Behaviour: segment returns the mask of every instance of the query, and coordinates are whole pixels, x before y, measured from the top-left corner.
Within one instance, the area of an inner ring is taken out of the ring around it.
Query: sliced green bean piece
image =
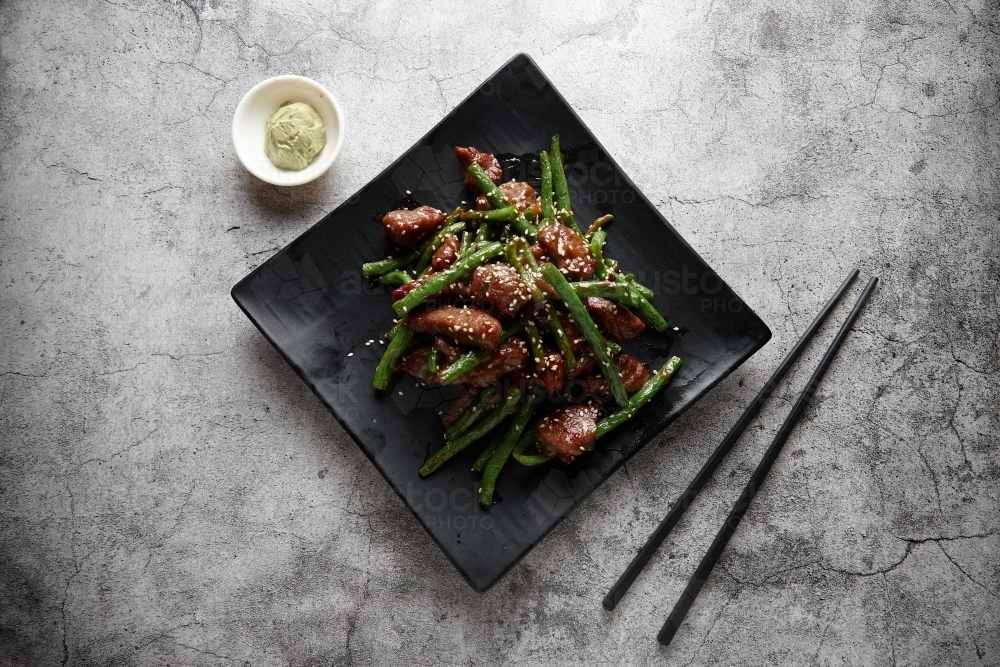
[[[465,222],[486,220],[493,221],[509,222],[514,220],[518,217],[519,213],[515,207],[511,206],[504,206],[506,207],[484,211],[464,211],[461,215],[461,220]]]
[[[613,215],[607,214],[596,219],[589,227],[585,235],[588,239],[592,238],[596,231],[613,220]]]
[[[523,466],[530,467],[540,465],[551,460],[554,456],[547,456],[540,453],[536,455],[525,455],[523,452],[533,444],[537,444],[537,432],[533,426],[526,431],[519,440],[513,452],[513,457]]]
[[[589,245],[590,250],[596,261],[596,268],[595,272],[598,278],[603,280],[607,278],[608,270],[607,264],[603,256],[603,247],[606,241],[607,234],[603,229],[597,229],[591,239]]]
[[[392,286],[399,286],[412,281],[412,277],[400,270],[395,270],[382,275],[381,280],[386,284]]]
[[[536,227],[529,222],[527,220],[523,214],[520,214],[511,221],[511,225],[515,230],[529,241],[533,243],[537,241],[538,231]]]
[[[427,368],[430,373],[437,373],[439,368],[439,364],[441,352],[436,346],[432,346],[428,354],[427,363]]]
[[[521,390],[513,386],[504,400],[496,409],[473,426],[461,436],[454,440],[449,442],[424,463],[419,472],[420,476],[425,477],[439,469],[449,459],[465,449],[468,445],[482,437],[492,430],[512,412],[520,401],[521,397]]]
[[[517,415],[503,437],[497,445],[483,473],[479,493],[479,502],[487,508],[492,505],[497,478],[519,441],[535,409],[536,401],[530,398],[521,405]]]
[[[664,364],[644,385],[638,392],[631,397],[627,406],[600,420],[597,424],[597,438],[601,437],[610,431],[633,417],[636,411],[652,399],[671,379],[681,365],[682,361],[679,357],[672,356]]]
[[[545,352],[540,333],[538,328],[531,315],[522,311],[520,318],[527,336],[534,361],[537,368],[541,369],[545,362]]]
[[[410,292],[401,299],[393,304],[393,308],[398,315],[402,316],[428,299],[434,296],[453,283],[465,277],[482,264],[502,252],[503,248],[500,243],[489,243],[466,257],[457,260],[450,268],[435,275],[425,283]]]
[[[468,167],[467,172],[473,179],[478,187],[487,198],[493,208],[498,209],[509,207],[510,205],[503,193],[493,182],[479,164],[474,162]]]
[[[543,150],[539,156],[541,167],[541,189],[540,193],[542,213],[542,220],[541,225],[550,224],[554,219],[553,196],[552,170],[548,153]]]
[[[445,439],[448,441],[454,440],[468,429],[482,414],[496,392],[496,386],[491,386],[482,390],[475,401],[445,432]]]
[[[616,366],[610,355],[603,336],[570,284],[554,265],[548,264],[542,268],[542,275],[555,290],[566,305],[570,315],[574,320],[593,352],[612,395],[620,407],[628,406],[629,399]]]
[[[487,446],[485,447],[471,467],[472,471],[478,472],[482,472],[485,467],[488,463],[499,442],[503,437],[506,431],[505,425],[501,425],[497,432],[490,440]]]
[[[396,332],[386,349],[377,367],[372,384],[376,389],[383,390],[387,389],[390,378],[400,357],[409,345],[413,337],[413,333],[401,323],[393,328]]]
[[[552,177],[557,209],[555,213],[560,222],[574,231],[582,237],[583,235],[572,212],[572,208],[560,147],[560,139],[558,133],[552,137],[551,147],[549,153],[549,159],[551,163]]]
[[[571,341],[562,324],[558,316],[556,309],[546,302],[545,306],[547,313],[547,317],[549,328],[553,335],[563,357],[566,370],[571,371],[575,369],[576,364],[576,360]]]
[[[379,261],[366,263],[362,265],[362,275],[369,277],[381,275],[396,270],[401,269],[414,262],[420,258],[420,253],[417,249],[398,258],[388,258]]]

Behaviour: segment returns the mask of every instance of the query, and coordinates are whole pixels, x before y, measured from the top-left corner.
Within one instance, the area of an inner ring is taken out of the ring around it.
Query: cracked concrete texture
[[[260,2],[243,0],[32,2],[4,0],[0,10],[0,663],[45,665],[570,664],[1000,665],[1000,475],[998,397],[998,6],[991,2],[650,2],[497,4]],[[628,463],[489,593],[474,594],[335,421],[231,302],[229,287],[375,175],[507,59],[522,49],[532,55],[642,190],[775,331],[772,342]],[[832,333],[828,327],[613,614],[602,610],[599,599],[850,266],[884,280],[671,646],[662,650],[653,637]],[[241,95],[260,79],[282,73],[311,75],[335,92],[347,115],[347,139],[334,170],[314,184],[284,191],[255,181],[236,161],[229,139],[230,116]]]

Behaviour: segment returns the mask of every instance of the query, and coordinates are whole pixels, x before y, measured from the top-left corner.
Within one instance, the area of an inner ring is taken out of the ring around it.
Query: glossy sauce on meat
[[[614,340],[620,343],[635,337],[645,329],[645,324],[626,307],[604,298],[598,297],[589,297],[582,300],[597,325],[603,332]]]
[[[551,224],[539,229],[538,242],[548,255],[552,257],[558,269],[565,275],[574,279],[582,279],[592,276],[596,269],[596,261],[591,253],[587,244],[582,238],[573,231],[561,224]]]
[[[649,379],[649,373],[645,366],[638,358],[626,353],[621,353],[614,359],[627,394],[632,395],[641,389]],[[582,381],[586,395],[598,396],[608,394],[609,390],[603,375],[593,374],[583,377]]]
[[[559,392],[565,387],[566,381],[565,363],[561,354],[557,352],[551,352],[547,351],[545,357],[539,367],[536,374],[538,379],[543,385],[547,391],[552,393]]]
[[[530,292],[515,270],[506,264],[489,264],[478,267],[473,273],[469,294],[476,300],[490,303],[494,308],[494,312],[498,317],[506,319],[516,314],[530,299]]]
[[[572,318],[569,314],[559,311],[558,317],[567,336],[574,352],[580,351],[584,347],[585,339]]]
[[[541,208],[534,188],[528,183],[517,181],[509,181],[500,185],[499,189],[510,203],[520,212],[531,211],[537,216],[541,216]],[[478,195],[476,202],[476,210],[488,210],[492,207],[485,195]]]
[[[503,177],[503,170],[497,159],[492,154],[480,152],[474,147],[463,147],[455,146],[454,151],[460,163],[464,173],[473,162],[477,163],[486,173],[495,184],[499,183]],[[479,188],[471,178],[466,173],[463,185],[473,191],[478,192]]]
[[[413,331],[434,334],[440,334],[451,338],[458,343],[486,349],[495,349],[500,342],[501,326],[497,319],[478,309],[447,306],[412,314],[407,321],[407,326]]]
[[[430,372],[427,366],[428,355],[431,349],[431,345],[426,345],[414,348],[406,352],[399,360],[396,365],[396,370],[401,370],[406,372],[421,382],[428,386],[437,386],[438,382],[435,374]]]
[[[537,437],[539,449],[543,454],[556,456],[564,462],[569,463],[577,456],[591,448],[596,439],[596,422],[601,410],[596,405],[576,404],[562,407],[542,418],[537,424]]]
[[[443,271],[451,266],[457,258],[461,244],[457,236],[452,234],[448,234],[444,236],[442,245],[434,252],[431,261],[431,267],[436,271]]]
[[[421,206],[414,209],[398,209],[385,214],[382,219],[382,227],[387,238],[397,245],[406,248],[413,247],[432,234],[444,224],[446,218],[445,214],[441,211],[429,206]]]
[[[460,381],[474,387],[486,387],[492,385],[505,375],[524,366],[528,359],[528,352],[526,343],[519,338],[513,337],[502,343],[493,351],[491,355],[462,377]]]

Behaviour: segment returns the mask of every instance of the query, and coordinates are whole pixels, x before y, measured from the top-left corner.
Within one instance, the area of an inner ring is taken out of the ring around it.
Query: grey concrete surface
[[[1000,650],[1000,457],[998,453],[998,5],[994,2],[689,0],[673,2],[351,3],[233,0],[40,2],[1,0],[0,25],[0,663],[16,665],[420,665],[445,664],[898,665],[999,665]],[[615,475],[490,592],[473,593],[343,431],[229,299],[230,286],[375,175],[508,58],[522,50],[531,54],[641,188],[775,331],[772,342]],[[603,611],[599,600],[676,496],[847,270],[854,264],[884,280],[672,646],[660,649],[653,637],[834,328],[828,327],[614,614]],[[285,191],[256,182],[237,162],[229,138],[230,115],[243,93],[262,78],[283,73],[302,73],[327,85],[344,105],[349,133],[333,171],[311,185]]]

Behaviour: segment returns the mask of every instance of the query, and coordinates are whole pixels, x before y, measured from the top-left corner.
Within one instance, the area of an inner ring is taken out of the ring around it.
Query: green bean
[[[542,225],[549,224],[554,220],[552,170],[548,152],[542,151],[539,156],[541,167],[541,189]]]
[[[500,209],[511,206],[502,192],[493,182],[479,164],[474,162],[468,167],[467,172],[472,178],[490,203],[495,209]]]
[[[613,282],[602,280],[597,281],[583,281],[571,283],[572,287],[578,296],[582,298],[589,297],[600,297],[622,302],[628,305],[633,305],[633,294],[629,289],[627,284],[623,282]]]
[[[520,214],[511,221],[511,226],[520,234],[532,243],[537,241],[538,231],[536,227],[529,222],[527,220],[523,214]]]
[[[608,351],[603,336],[579,298],[566,279],[554,265],[548,264],[542,270],[542,275],[556,291],[567,307],[577,326],[589,344],[601,368],[602,374],[618,405],[624,407],[630,402],[616,366]]]
[[[418,274],[423,273],[429,266],[435,252],[443,243],[446,235],[451,234],[456,234],[464,230],[465,226],[464,222],[452,222],[441,228],[422,248],[422,253],[415,269]]]
[[[668,327],[668,322],[644,296],[636,291],[632,291],[633,304],[640,316],[647,320],[657,331],[662,333]],[[629,286],[634,288],[634,285]]]
[[[523,239],[514,238],[505,245],[504,252],[505,256],[508,262],[515,270],[521,279],[529,289],[532,301],[536,304],[543,302],[544,296],[520,259],[520,250],[524,243]],[[526,250],[530,255],[530,248]]]
[[[552,137],[551,147],[549,153],[549,159],[551,163],[553,185],[557,207],[556,216],[560,222],[574,231],[582,237],[583,235],[573,215],[570,197],[560,149],[560,138],[558,134]]]
[[[400,286],[412,281],[412,277],[400,270],[394,270],[381,276],[381,280],[386,284],[392,286]]]
[[[463,222],[484,220],[508,222],[515,220],[519,214],[516,208],[508,205],[502,208],[498,208],[485,211],[464,211],[460,217]]]
[[[479,494],[479,502],[486,507],[492,506],[496,482],[500,473],[516,446],[535,408],[536,401],[530,398],[522,404],[517,415],[503,437],[497,445],[483,473]]]
[[[653,290],[638,282],[633,274],[626,274],[623,278],[625,282],[629,283],[633,287],[635,291],[648,300],[652,299],[656,296]]]
[[[540,465],[549,461],[554,457],[554,455],[548,456],[540,453],[536,455],[524,455],[523,452],[530,446],[537,443],[537,432],[533,426],[524,432],[513,452],[513,457],[523,466],[530,467]]]
[[[607,278],[608,268],[603,256],[603,247],[606,241],[606,232],[602,229],[598,229],[591,238],[589,248],[596,261],[596,276],[603,280]]]
[[[501,428],[494,436],[480,454],[472,465],[471,470],[477,472],[482,472],[485,467],[488,463],[499,442],[503,437],[507,428]]]
[[[471,247],[473,236],[472,232],[468,231],[463,231],[460,247],[458,254],[458,258],[465,256],[468,252],[470,247]]]
[[[545,352],[540,333],[537,326],[529,314],[522,310],[520,318],[526,332],[533,358],[538,369],[542,369],[545,362]]]
[[[383,336],[384,339],[391,341],[395,336],[399,332],[403,325],[401,320],[396,322],[392,328]]]
[[[652,399],[670,380],[682,363],[680,357],[672,356],[664,364],[644,385],[637,393],[632,396],[626,407],[600,420],[597,424],[597,438],[601,437],[613,429],[632,418],[636,411]]]
[[[413,334],[404,324],[400,323],[393,329],[396,331],[376,369],[373,381],[373,385],[376,389],[383,390],[387,389],[389,381],[395,368],[395,365],[412,340]]]
[[[449,366],[438,373],[438,382],[442,385],[450,384],[466,373],[470,371],[481,362],[491,356],[493,350],[488,349],[480,349],[467,352]],[[501,342],[506,341],[521,328],[520,321],[506,325],[501,333]]]
[[[420,477],[426,477],[438,469],[448,460],[463,450],[470,444],[482,437],[494,428],[510,414],[521,400],[521,392],[519,388],[512,387],[504,401],[493,411],[456,439],[448,442],[430,458],[425,463],[419,470]]]
[[[427,368],[430,373],[436,374],[438,370],[441,353],[439,349],[435,346],[432,346],[428,354],[427,363]]]
[[[489,236],[491,231],[491,226],[489,222],[484,220],[477,229],[474,239],[475,243],[479,244],[481,243],[485,243],[489,240]]]
[[[596,219],[588,228],[585,235],[588,239],[592,238],[596,231],[613,220],[613,215],[607,214]]]
[[[366,263],[362,265],[362,275],[369,277],[380,275],[396,270],[401,269],[410,264],[416,261],[420,258],[420,251],[414,250],[401,257],[395,259],[391,257],[379,261]]]
[[[466,257],[457,260],[450,268],[435,275],[426,282],[410,292],[401,299],[393,304],[393,308],[398,315],[402,316],[423,302],[436,295],[447,287],[466,276],[480,265],[502,252],[502,246],[498,243],[489,243]]]
[[[491,386],[482,390],[475,401],[445,432],[445,439],[449,441],[454,440],[468,429],[481,415],[496,392],[496,386]]]
[[[573,350],[572,344],[558,316],[556,309],[552,307],[550,303],[546,303],[545,307],[547,311],[547,322],[563,357],[566,370],[571,371],[575,369],[576,365],[576,359]]]

